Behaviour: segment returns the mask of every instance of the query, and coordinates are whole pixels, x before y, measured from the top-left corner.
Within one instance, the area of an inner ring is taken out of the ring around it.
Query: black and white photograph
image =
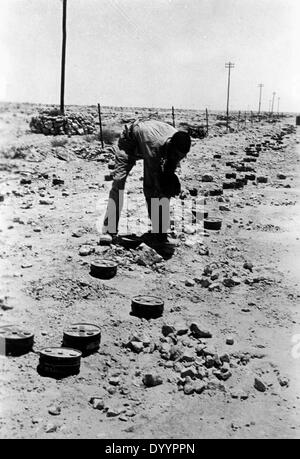
[[[300,439],[300,1],[293,0],[0,0],[0,439],[98,439],[105,455],[200,455],[199,439]]]

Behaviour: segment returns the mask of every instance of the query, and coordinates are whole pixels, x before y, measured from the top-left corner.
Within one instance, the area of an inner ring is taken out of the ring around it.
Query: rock
[[[281,173],[278,173],[277,176],[277,178],[281,180],[284,180],[288,177],[287,176]]]
[[[219,208],[220,211],[230,211],[230,208],[226,206],[222,205],[220,205]]]
[[[53,186],[60,185],[64,184],[64,180],[60,179],[56,177],[54,177],[52,181],[52,184]]]
[[[208,355],[209,356],[206,356],[205,362],[205,366],[208,368],[212,368],[214,365],[214,358],[212,356]]]
[[[82,256],[87,256],[93,253],[95,249],[92,246],[84,245],[80,247],[79,251],[79,255]]]
[[[220,358],[221,362],[230,363],[230,358],[229,354],[225,353],[221,355]]]
[[[241,282],[240,278],[234,276],[230,278],[227,278],[229,277],[223,279],[223,285],[226,287],[233,287],[240,284]]]
[[[73,232],[72,233],[72,237],[78,238],[82,237],[85,232],[84,230],[80,229],[77,230]]]
[[[195,286],[195,281],[191,279],[186,279],[185,281],[185,285],[189,287],[191,287]]]
[[[226,344],[229,345],[233,345],[234,343],[234,339],[231,337],[227,337],[226,340]]]
[[[124,409],[122,407],[116,406],[109,406],[106,412],[107,417],[115,417],[120,415]]]
[[[209,249],[206,247],[201,246],[198,250],[198,254],[202,256],[208,256],[209,254]]]
[[[0,202],[3,202],[4,200],[4,195],[2,194],[0,194]]]
[[[52,406],[48,409],[48,413],[55,416],[61,414],[61,408],[58,406],[52,405],[54,406]]]
[[[39,204],[44,205],[51,205],[55,202],[53,200],[49,199],[43,199],[45,198],[39,200]]]
[[[116,386],[119,385],[120,381],[120,378],[118,377],[111,377],[109,380],[109,384],[114,385],[112,386]]]
[[[202,177],[202,182],[212,182],[214,179],[214,177],[210,174],[204,174]]]
[[[207,387],[205,383],[201,382],[196,382],[194,385],[195,391],[197,394],[201,394],[206,388]]]
[[[212,283],[210,279],[203,277],[201,278],[194,278],[195,282],[199,284],[204,288],[208,288],[211,284]]]
[[[33,266],[32,263],[28,262],[25,262],[21,264],[21,266],[23,269],[32,267]]]
[[[248,270],[252,272],[253,268],[253,264],[249,262],[245,262],[243,266],[243,268]]]
[[[192,322],[190,326],[190,330],[192,334],[195,338],[211,338],[212,336],[212,334],[208,331],[200,328],[200,327],[196,322]]]
[[[188,327],[185,322],[176,322],[174,326],[175,326],[176,334],[179,336],[183,335],[187,333],[188,333]]]
[[[130,343],[130,347],[132,351],[136,353],[140,353],[143,349],[143,347],[144,347],[142,342],[133,341]]]
[[[164,337],[165,335],[165,337],[169,335],[170,334],[175,333],[175,327],[167,324],[163,324],[162,329],[162,333]]]
[[[20,184],[24,185],[25,184],[31,184],[32,182],[32,180],[28,178],[23,178],[20,180]]]
[[[193,362],[195,361],[195,357],[194,352],[188,349],[186,349],[183,353],[180,359],[180,361],[185,362]]]
[[[194,385],[187,383],[189,384],[185,384],[183,390],[186,395],[190,395],[194,393],[195,389]]]
[[[290,382],[289,378],[285,377],[279,377],[278,380],[281,387],[289,387]]]
[[[48,433],[52,433],[57,431],[58,427],[58,425],[53,423],[48,423],[45,428],[45,432]]]
[[[143,382],[146,387],[153,387],[162,384],[163,382],[162,378],[159,375],[155,374],[148,373],[143,376]]]
[[[136,260],[137,264],[144,266],[152,266],[163,261],[163,257],[162,257],[153,249],[148,246],[144,243],[140,244],[137,250],[137,256]]]
[[[254,386],[257,390],[261,392],[265,392],[267,389],[267,387],[264,382],[260,379],[256,377],[255,376],[254,385]]]
[[[214,381],[212,380],[208,382],[205,389],[214,391],[216,390],[220,390],[224,392],[226,392],[226,388],[222,382],[221,384],[218,380]]]
[[[192,235],[196,233],[196,227],[194,226],[186,225],[184,228],[183,232],[186,234]]]
[[[232,373],[229,371],[224,372],[217,370],[212,373],[220,380],[226,381],[230,377],[232,376]]]
[[[174,361],[180,359],[180,356],[181,358],[183,352],[181,348],[182,347],[180,347],[176,345],[172,345],[170,351],[170,359]]]
[[[268,178],[264,176],[260,176],[258,177],[257,178],[257,183],[266,183],[268,182]]]
[[[196,371],[195,367],[191,366],[191,367],[186,368],[181,371],[181,377],[184,378],[188,376],[192,377],[190,378],[195,378],[197,375],[197,369]]]

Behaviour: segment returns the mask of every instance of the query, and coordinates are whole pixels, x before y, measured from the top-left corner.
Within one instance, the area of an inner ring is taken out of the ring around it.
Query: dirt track
[[[5,198],[1,204],[1,293],[0,316],[1,324],[20,323],[35,333],[35,351],[20,357],[1,357],[0,416],[0,438],[240,438],[300,438],[300,351],[294,347],[300,331],[299,299],[300,175],[300,131],[285,135],[278,149],[265,148],[254,165],[256,176],[268,176],[268,182],[255,185],[250,182],[240,190],[225,190],[223,197],[207,197],[208,214],[221,216],[223,223],[221,232],[204,232],[200,221],[195,235],[184,234],[173,258],[152,266],[137,264],[136,254],[116,247],[106,253],[97,245],[98,235],[96,224],[104,210],[110,183],[103,180],[108,171],[106,161],[88,161],[75,155],[79,148],[91,148],[91,143],[78,137],[71,138],[64,147],[53,148],[50,137],[28,133],[28,114],[19,110],[15,115],[10,111],[1,112],[2,155],[1,162],[1,191]],[[240,131],[196,141],[179,174],[185,189],[196,186],[200,194],[213,187],[199,180],[204,173],[213,174],[213,185],[221,185],[229,169],[225,162],[239,160],[245,156],[244,148],[252,143],[258,143],[266,136],[281,133],[284,126],[294,124],[293,118],[273,124],[261,123]],[[211,367],[203,377],[205,388],[202,393],[185,394],[178,382],[182,370],[195,364],[183,362],[179,370],[167,356],[170,343],[161,333],[163,323],[176,324],[178,330],[193,322],[210,331],[213,337],[199,340],[185,333],[176,338],[181,349],[193,352],[199,344],[213,350],[212,355],[230,354],[230,378],[223,382],[216,378]],[[39,350],[48,345],[60,345],[63,330],[69,323],[81,321],[99,324],[102,331],[100,352],[82,359],[80,375],[58,381],[39,376],[36,370]],[[162,318],[150,322],[130,316],[131,297],[141,293],[160,295],[165,301],[165,312]],[[130,225],[140,214],[142,230],[147,228],[147,220],[143,221],[144,204],[140,179],[143,167],[139,163],[128,180]],[[104,282],[89,276],[90,261],[98,255],[117,259],[120,264],[116,278]],[[149,388],[144,387],[142,376],[148,372],[159,373],[164,384]],[[124,346],[132,334],[146,343],[142,352],[136,353]],[[216,277],[207,289],[201,285],[203,270],[209,265]],[[104,400],[105,409],[93,409],[89,401],[94,395]],[[25,157],[12,159],[9,155],[13,145],[19,145]],[[266,392],[260,392],[253,386],[256,377],[265,384]],[[78,250],[86,244],[94,253],[82,257]],[[56,152],[62,150],[71,154],[68,161],[58,159]],[[228,287],[223,284],[223,278],[238,278],[235,286]],[[60,407],[61,413],[54,417],[48,411],[52,405]],[[52,186],[53,174],[65,181],[63,185]],[[246,262],[253,264],[253,272],[243,267]],[[234,337],[234,345],[225,344],[228,337]],[[119,378],[117,386],[109,382],[111,377]],[[22,178],[29,178],[32,183],[20,184]],[[285,179],[276,178],[278,173],[285,174]],[[219,210],[223,205],[230,210]]]

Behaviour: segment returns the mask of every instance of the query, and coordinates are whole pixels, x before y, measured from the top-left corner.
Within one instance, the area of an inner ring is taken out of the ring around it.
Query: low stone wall
[[[95,132],[96,128],[94,119],[92,115],[84,115],[77,113],[68,113],[64,115],[54,115],[47,113],[42,113],[37,116],[33,117],[30,122],[30,127],[31,131],[37,133],[41,133],[45,135],[61,135],[65,134],[70,135],[82,135],[91,134]]]

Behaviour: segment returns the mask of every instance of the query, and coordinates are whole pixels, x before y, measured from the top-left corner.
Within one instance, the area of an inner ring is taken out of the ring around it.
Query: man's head
[[[178,131],[169,139],[167,150],[168,148],[168,154],[169,158],[175,160],[179,161],[185,157],[189,151],[191,146],[191,139],[188,133],[184,131]]]

